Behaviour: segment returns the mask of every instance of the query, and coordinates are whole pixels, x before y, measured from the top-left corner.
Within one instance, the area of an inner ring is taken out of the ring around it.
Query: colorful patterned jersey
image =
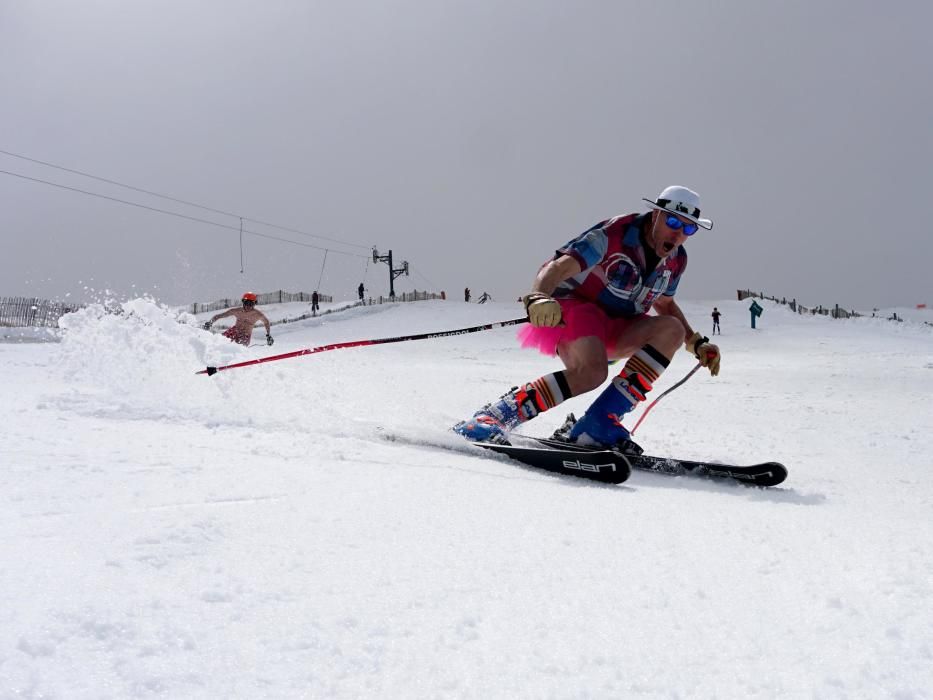
[[[632,316],[647,313],[659,295],[674,296],[687,263],[687,255],[682,245],[659,264],[648,274],[644,247],[641,241],[641,231],[650,221],[650,213],[615,217],[597,224],[556,251],[555,259],[562,255],[570,255],[581,265],[582,271],[559,285],[553,294],[554,298],[577,297],[597,303],[611,317]]]

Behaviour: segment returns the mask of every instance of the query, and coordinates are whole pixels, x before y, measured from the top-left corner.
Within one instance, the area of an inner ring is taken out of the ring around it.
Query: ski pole
[[[702,367],[702,363],[698,363],[686,376],[661,394],[650,404],[646,408],[639,418],[634,427],[630,432],[630,435],[633,435],[639,426],[654,406],[665,396],[682,385],[688,380]]]
[[[227,365],[214,367],[210,366],[195,373],[211,376],[216,373],[222,371],[317,353],[347,348],[446,337],[471,333],[526,323],[528,318],[525,317],[506,321],[492,323],[449,331],[444,331],[386,338],[352,341],[314,347]]]

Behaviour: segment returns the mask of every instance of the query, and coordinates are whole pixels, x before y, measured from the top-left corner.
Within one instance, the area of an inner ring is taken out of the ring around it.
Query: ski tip
[[[199,375],[204,374],[211,376],[217,373],[218,369],[215,367],[209,366],[202,370],[195,373]]]
[[[705,474],[712,477],[727,476],[732,478],[747,486],[760,487],[771,487],[776,486],[784,482],[788,476],[788,471],[784,465],[776,462],[767,462],[751,466],[741,467],[729,467],[722,471],[715,465],[711,465],[705,469]]]
[[[784,482],[788,476],[788,470],[783,464],[775,462],[770,463],[761,466],[767,467],[767,471],[757,480],[757,484],[761,486],[769,487],[778,485]]]

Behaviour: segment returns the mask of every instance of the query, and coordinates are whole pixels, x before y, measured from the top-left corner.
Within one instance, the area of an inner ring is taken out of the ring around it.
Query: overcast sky
[[[505,301],[527,292],[538,267],[564,242],[608,216],[644,210],[641,201],[673,183],[697,189],[715,228],[688,241],[690,263],[678,293],[690,299],[726,298],[745,286],[812,304],[864,307],[932,303],[933,65],[929,50],[933,3],[821,0],[703,2],[507,0],[257,1],[0,0],[0,149],[210,207],[208,212],[0,153],[0,169],[222,224],[224,229],[0,173],[0,295],[85,298],[85,288],[154,293],[165,302],[180,303],[282,288],[348,296],[363,278],[373,294],[388,293],[388,266],[367,262],[371,245],[410,263],[411,276],[397,280],[397,290],[430,289],[460,298],[465,285]],[[300,244],[245,233],[242,274],[238,226]],[[324,237],[316,238],[269,227],[257,220]]]

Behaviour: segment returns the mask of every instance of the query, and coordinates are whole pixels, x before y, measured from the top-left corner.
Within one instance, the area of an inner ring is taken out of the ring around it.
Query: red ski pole
[[[210,366],[195,373],[211,376],[222,371],[296,357],[345,348],[419,340],[446,337],[471,333],[520,324],[527,322],[527,317],[454,330],[386,338],[352,341],[314,347],[227,365],[214,367]]]
[[[633,435],[639,426],[654,406],[665,396],[682,385],[688,380],[702,367],[702,363],[698,363],[686,376],[661,394],[650,404],[646,408],[639,418],[635,425],[630,432],[630,435]]]

